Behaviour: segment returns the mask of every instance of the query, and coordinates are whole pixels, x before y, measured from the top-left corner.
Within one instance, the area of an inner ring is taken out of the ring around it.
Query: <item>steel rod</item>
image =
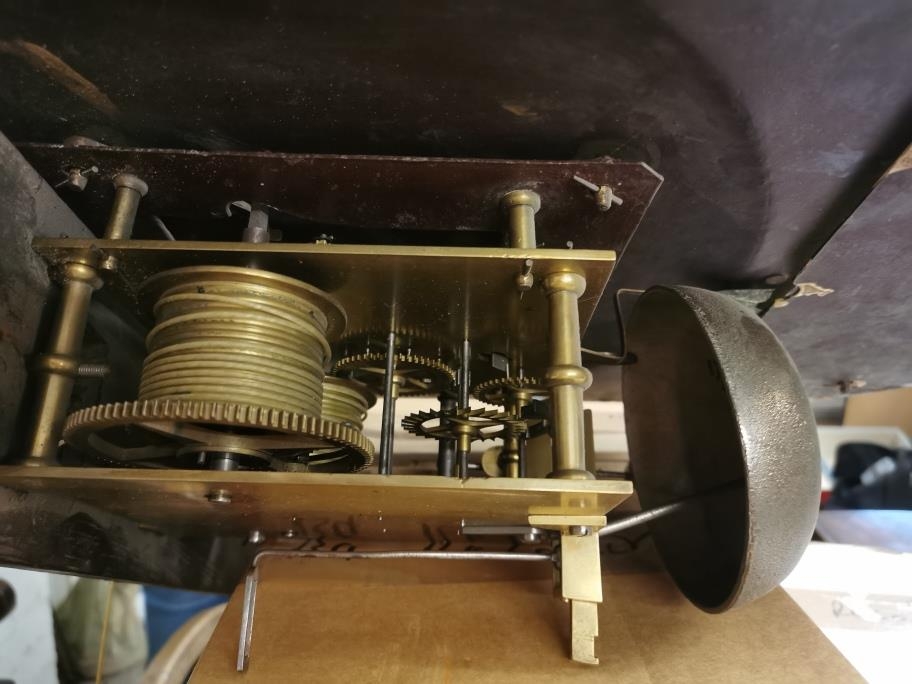
[[[480,560],[533,562],[553,560],[551,555],[527,553],[493,552],[408,551],[342,552],[300,550],[262,550],[254,557],[251,567],[246,576],[236,668],[238,672],[246,671],[250,656],[258,579],[258,564],[264,558],[273,557],[296,558],[370,559],[388,560],[393,559]]]
[[[382,417],[380,450],[378,468],[380,474],[389,475],[392,471],[392,453],[394,434],[395,408],[395,346],[396,336],[394,331],[390,331],[387,340],[387,352],[384,385]]]
[[[709,497],[728,493],[745,485],[742,479],[721,484],[701,493],[692,495],[682,499],[634,514],[621,519],[609,522],[606,526],[599,530],[599,536],[605,536],[637,526],[650,521],[679,511],[688,505]]]
[[[255,610],[256,592],[258,581],[258,572],[255,566],[246,575],[241,621],[240,636],[237,659],[236,670],[241,673],[246,670],[249,659],[252,640],[253,622]]]
[[[527,477],[527,462],[526,439],[524,436],[519,439],[518,443],[519,465],[519,477],[523,478]]]
[[[412,559],[510,561],[521,562],[552,561],[552,555],[528,553],[473,551],[437,551],[415,550],[387,551],[347,551],[343,552],[304,550],[265,550],[258,553],[253,563],[255,567],[263,558],[270,557],[300,558],[357,559],[394,560]]]
[[[456,441],[449,439],[439,440],[438,448],[437,471],[438,475],[449,477],[453,477],[456,460]],[[456,407],[456,399],[446,394],[441,394],[439,398],[441,411],[453,411]]]
[[[459,383],[459,408],[468,408],[469,404],[470,385],[471,381],[470,375],[471,347],[469,339],[465,339],[462,345],[460,362]]]
[[[470,369],[471,353],[471,347],[469,339],[464,339],[461,350],[460,359],[460,368],[458,381],[459,409],[469,409],[471,377]],[[456,447],[456,454],[458,477],[462,479],[468,478],[468,459],[471,446],[471,441],[468,435],[460,435]]]
[[[685,499],[634,514],[618,520],[612,521],[598,531],[598,536],[607,536],[625,530],[678,511],[692,501],[692,499]]]

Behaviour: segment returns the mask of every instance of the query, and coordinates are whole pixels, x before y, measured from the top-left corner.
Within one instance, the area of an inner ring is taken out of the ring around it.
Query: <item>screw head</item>
[[[207,496],[208,500],[213,503],[226,504],[231,503],[232,499],[230,494],[227,490],[221,489],[211,490]]]
[[[525,544],[538,544],[542,538],[541,533],[537,530],[531,530],[525,533],[522,537],[522,542]]]

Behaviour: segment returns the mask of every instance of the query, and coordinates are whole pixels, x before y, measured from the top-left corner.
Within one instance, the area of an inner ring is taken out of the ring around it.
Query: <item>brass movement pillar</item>
[[[88,312],[93,292],[102,285],[94,264],[71,262],[63,266],[61,296],[46,353],[38,359],[37,368],[41,375],[37,393],[37,404],[32,431],[27,447],[26,465],[51,465],[55,459],[80,360],[79,358],[88,317]]]
[[[119,174],[113,180],[115,188],[115,197],[104,235],[105,239],[129,239],[132,235],[133,227],[141,198],[147,194],[148,188],[146,183],[132,174]]]
[[[114,200],[103,238],[111,240],[125,240],[131,238],[134,224],[140,201],[148,193],[148,186],[143,180],[131,174],[124,173],[116,176],[113,180],[115,191]],[[115,271],[117,267],[117,258],[112,256],[107,256],[101,261],[100,268],[104,271]]]
[[[94,257],[63,264],[61,271],[61,295],[46,353],[40,357],[36,365],[40,376],[32,431],[26,446],[26,465],[38,466],[54,464],[80,361],[80,357],[92,295],[103,284],[98,271],[116,271],[118,261],[112,256],[105,256],[98,262]],[[132,174],[120,174],[113,179],[115,194],[104,237],[111,240],[127,239],[131,237],[140,199],[149,191],[146,183]]]
[[[532,190],[521,189],[509,192],[501,199],[501,205],[508,214],[509,222],[509,238],[511,247],[525,249],[536,249],[535,214],[540,210],[541,204],[540,196]]]
[[[512,248],[531,250],[537,249],[535,216],[541,207],[541,198],[534,190],[520,189],[507,193],[501,200],[501,205],[508,215],[509,229],[509,243]],[[525,476],[524,469],[525,436],[511,434],[504,439],[504,445],[500,460],[504,477],[517,478]],[[532,260],[527,260],[525,269],[515,277],[520,296],[532,287],[534,280],[531,272]],[[507,400],[506,409],[514,415],[520,416],[524,406],[528,404],[528,398],[525,394],[518,396],[514,393]],[[511,372],[521,374],[522,358],[511,360]]]
[[[586,282],[582,275],[570,272],[559,272],[546,275],[544,285],[549,302],[550,339],[549,344],[551,364],[545,374],[545,380],[551,392],[553,420],[553,470],[548,477],[570,479],[594,479],[594,475],[586,469],[586,449],[583,407],[583,391],[591,385],[592,379],[591,373],[582,366],[578,300],[585,290]]]

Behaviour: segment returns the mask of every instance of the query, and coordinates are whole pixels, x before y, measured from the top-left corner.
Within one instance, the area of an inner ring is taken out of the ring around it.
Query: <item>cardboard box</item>
[[[474,561],[405,561],[298,559],[268,559],[262,562],[249,667],[245,674],[235,673],[242,590],[235,592],[192,679],[192,683],[239,682],[609,682],[621,683],[712,682],[827,682],[831,684],[863,681],[803,612],[781,589],[742,609],[720,615],[705,614],[684,600],[655,560],[631,559],[621,544],[609,556],[604,576],[605,601],[600,608],[599,666],[578,665],[568,659],[568,609],[553,593],[549,564],[489,563]]]

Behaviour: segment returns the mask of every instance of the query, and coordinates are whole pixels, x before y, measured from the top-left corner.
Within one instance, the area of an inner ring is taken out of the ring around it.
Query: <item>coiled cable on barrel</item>
[[[363,421],[369,408],[376,403],[376,395],[364,384],[356,381],[331,376],[327,376],[324,380],[322,406],[322,417],[326,420],[334,421],[348,425],[359,431],[363,431]]]
[[[330,355],[325,308],[326,294],[300,281],[253,269],[208,267],[200,269],[199,278],[188,277],[185,268],[157,275],[159,295],[153,309],[156,323],[146,339],[148,354],[143,367],[139,400],[166,399],[235,402],[295,412],[319,417],[322,409],[324,369]]]

